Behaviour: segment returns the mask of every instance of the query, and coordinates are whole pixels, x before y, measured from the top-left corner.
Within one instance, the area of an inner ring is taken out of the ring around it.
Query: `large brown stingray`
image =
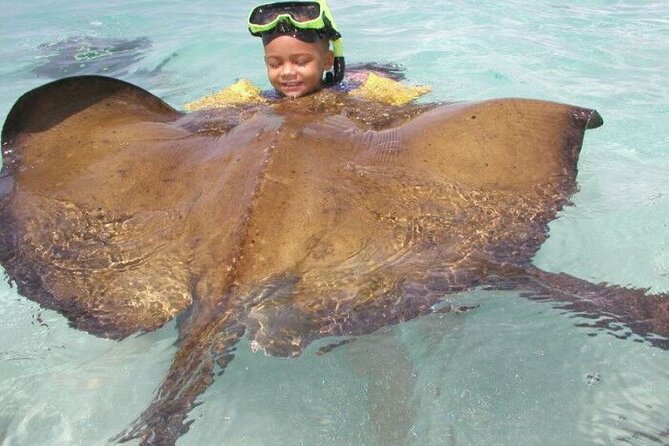
[[[151,94],[125,82],[102,77],[86,76],[59,80],[24,94],[11,110],[2,132],[4,165],[0,185],[0,260],[21,294],[63,314],[76,327],[99,336],[120,339],[137,332],[155,330],[180,313],[178,353],[152,404],[118,440],[140,438],[143,444],[173,444],[188,428],[186,417],[195,400],[232,358],[234,345],[246,332],[254,345],[274,355],[297,356],[311,341],[325,336],[360,335],[443,308],[440,302],[451,293],[478,287],[516,289],[526,297],[559,301],[570,311],[598,316],[596,324],[606,329],[623,324],[661,349],[669,347],[669,296],[587,282],[570,276],[540,271],[529,262],[547,236],[547,226],[575,190],[576,165],[585,129],[602,125],[596,111],[545,101],[509,99],[435,106],[388,107],[329,92],[267,105],[211,110],[185,116]]]

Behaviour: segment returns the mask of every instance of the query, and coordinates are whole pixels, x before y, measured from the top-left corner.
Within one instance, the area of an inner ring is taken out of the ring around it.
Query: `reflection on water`
[[[460,297],[467,303],[480,305],[477,309],[458,315],[430,316],[359,339],[324,356],[314,356],[314,347],[297,359],[288,361],[254,354],[243,348],[222,379],[216,382],[191,417],[202,424],[184,437],[185,444],[203,444],[207,438],[238,444],[520,444],[610,444],[624,438],[637,438],[634,444],[646,444],[638,438],[659,437],[667,418],[666,368],[669,363],[665,353],[641,344],[619,341],[608,335],[574,327],[570,318],[562,317],[548,304],[528,302],[511,293],[479,292]],[[627,390],[621,387],[621,370],[629,371]],[[223,428],[215,421],[223,419]]]
[[[575,327],[578,317],[562,315],[548,303],[531,302],[507,292],[474,292],[456,297],[460,303],[478,307],[460,314],[432,315],[355,340],[324,355],[317,355],[318,348],[333,341],[323,340],[295,359],[275,358],[252,352],[245,341],[240,344],[236,358],[201,398],[202,404],[190,413],[196,424],[179,444],[293,444],[538,444],[610,444],[625,440],[633,444],[658,444],[669,415],[667,382],[668,354],[632,339],[622,341],[605,332]],[[33,337],[18,339],[12,349],[3,349],[0,424],[7,445],[34,444],[44,438],[54,438],[54,444],[101,444],[122,429],[148,404],[173,355],[176,332],[172,324],[157,332],[115,343],[72,332],[57,314],[42,312],[43,326],[31,317],[39,312],[35,305],[21,300],[12,311],[13,329]]]

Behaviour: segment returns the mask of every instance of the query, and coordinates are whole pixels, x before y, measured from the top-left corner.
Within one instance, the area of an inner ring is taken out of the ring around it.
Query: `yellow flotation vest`
[[[399,106],[404,105],[417,99],[431,91],[429,86],[413,86],[405,85],[397,81],[370,73],[361,86],[353,90],[349,94],[369,100],[386,104]],[[184,109],[191,111],[208,108],[225,107],[243,104],[264,103],[269,101],[261,96],[261,89],[248,80],[242,79],[224,89],[210,95],[186,104]]]

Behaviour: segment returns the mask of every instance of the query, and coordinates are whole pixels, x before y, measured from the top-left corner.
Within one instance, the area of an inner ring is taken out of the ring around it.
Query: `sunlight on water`
[[[464,313],[427,317],[365,337],[320,356],[314,353],[331,339],[310,347],[299,359],[277,359],[254,353],[242,341],[236,358],[190,414],[194,426],[179,442],[184,445],[227,444],[259,445],[496,444],[531,445],[618,444],[652,445],[669,443],[669,354],[632,338],[622,340],[593,328],[575,326],[588,322],[545,303],[531,302],[506,292],[472,292],[457,299],[480,307]],[[347,62],[392,62],[404,65],[410,83],[432,85],[431,102],[517,96],[568,102],[600,110],[606,125],[587,134],[579,167],[580,190],[551,227],[551,236],[535,259],[535,265],[550,271],[563,271],[588,280],[669,291],[669,60],[669,1],[592,0],[571,4],[547,0],[497,2],[365,0],[357,2],[330,1],[345,38]],[[244,24],[251,2],[208,1],[150,3],[129,0],[109,2],[42,1],[3,5],[3,31],[0,41],[0,117],[4,120],[15,100],[26,91],[50,80],[44,66],[68,74],[52,59],[64,42],[84,42],[73,50],[89,57],[68,69],[97,69],[145,87],[177,107],[244,77],[267,88],[259,41],[248,34]],[[173,323],[156,332],[115,343],[70,329],[62,317],[22,298],[5,283],[0,283],[0,441],[5,445],[52,444],[106,444],[146,407],[175,353],[176,330]],[[92,47],[98,39],[144,39],[119,66],[99,65]]]

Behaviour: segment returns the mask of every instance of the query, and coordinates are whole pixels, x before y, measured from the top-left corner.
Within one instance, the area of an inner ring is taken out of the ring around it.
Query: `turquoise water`
[[[575,326],[580,320],[545,303],[529,302],[510,292],[478,292],[458,296],[460,302],[481,305],[475,310],[459,315],[432,316],[383,330],[320,357],[315,344],[297,359],[278,359],[251,352],[244,342],[229,368],[199,400],[203,403],[190,413],[196,423],[178,444],[287,445],[384,445],[388,444],[433,445],[550,445],[667,444],[669,440],[669,353],[644,344]],[[534,262],[548,271],[563,271],[585,279],[669,292],[669,2],[636,0],[563,2],[533,0],[428,2],[415,0],[330,1],[346,40],[348,62],[392,62],[404,65],[410,82],[432,85],[430,100],[463,100],[513,96],[541,98],[597,108],[605,118],[605,126],[587,134],[579,167],[580,191],[551,227],[551,235]],[[41,310],[3,282],[0,288],[0,439],[3,445],[103,445],[145,409],[171,360],[177,333],[173,324],[150,334],[115,343],[72,330],[59,314]],[[151,43],[138,60],[114,74],[148,89],[177,107],[243,77],[266,87],[259,43],[244,30],[245,15],[253,3],[234,1],[142,1],[86,2],[40,1],[4,5],[0,43],[0,117],[2,121],[20,94],[51,79],[34,72],[54,53],[53,43],[79,38],[149,38]]]

